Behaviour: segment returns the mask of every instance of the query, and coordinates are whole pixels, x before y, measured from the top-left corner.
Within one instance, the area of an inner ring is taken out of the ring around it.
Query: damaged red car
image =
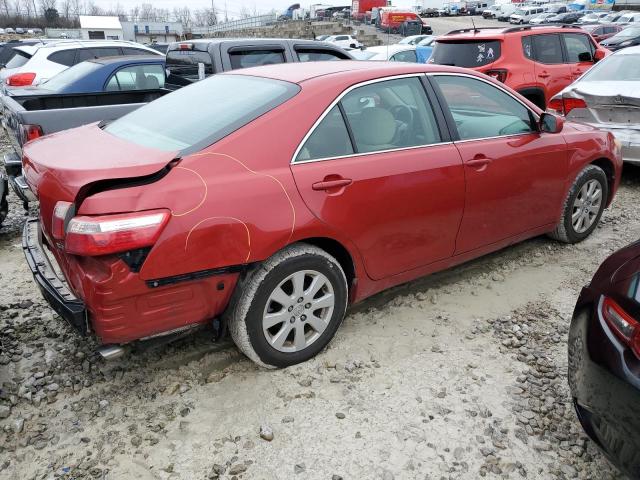
[[[545,113],[501,83],[479,73],[450,66],[359,62],[320,62],[262,67],[217,75],[165,96],[112,123],[89,125],[28,143],[23,161],[27,183],[40,200],[40,217],[26,223],[23,246],[34,277],[51,306],[81,333],[94,335],[112,352],[131,342],[174,334],[215,321],[227,327],[238,348],[258,364],[283,367],[307,360],[324,348],[338,330],[348,305],[390,287],[463,262],[542,233],[572,244],[591,235],[618,188],[622,163],[619,146],[611,134]]]

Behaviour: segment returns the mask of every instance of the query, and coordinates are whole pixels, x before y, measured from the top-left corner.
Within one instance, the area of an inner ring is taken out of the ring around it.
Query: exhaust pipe
[[[98,349],[98,352],[105,361],[111,361],[121,357],[126,354],[126,350],[124,347],[117,345],[106,345]]]

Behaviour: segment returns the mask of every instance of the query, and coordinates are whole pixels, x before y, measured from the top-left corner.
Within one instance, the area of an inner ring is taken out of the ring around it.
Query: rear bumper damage
[[[239,275],[236,269],[220,269],[146,282],[118,256],[90,257],[78,257],[67,255],[56,263],[64,274],[64,281],[57,274],[46,252],[39,220],[30,218],[26,223],[23,235],[23,247],[25,255],[36,281],[44,297],[53,309],[82,334],[94,333],[102,344],[124,344],[184,331],[200,324],[207,324],[222,314],[227,306]]]

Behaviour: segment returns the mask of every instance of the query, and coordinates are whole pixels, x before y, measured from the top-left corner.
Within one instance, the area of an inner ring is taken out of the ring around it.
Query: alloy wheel
[[[276,350],[289,353],[302,351],[317,340],[328,326],[332,317],[335,304],[335,297],[333,287],[328,278],[320,272],[312,270],[303,270],[291,274],[278,285],[268,297],[263,314],[262,327],[267,342]]]
[[[598,180],[592,179],[585,183],[580,190],[574,202],[572,212],[572,224],[573,228],[576,233],[584,233],[593,225],[599,213],[602,201],[602,186]]]

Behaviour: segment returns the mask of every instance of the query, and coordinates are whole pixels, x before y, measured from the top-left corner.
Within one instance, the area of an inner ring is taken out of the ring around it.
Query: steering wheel
[[[498,133],[501,135],[515,134],[520,133],[527,133],[522,130],[522,124],[525,123],[521,120],[516,120],[500,129]],[[510,131],[510,130],[515,127],[520,127],[520,131]]]
[[[409,107],[405,105],[395,105],[388,110],[393,114],[395,119],[401,122],[409,125],[413,125],[414,115],[413,110]]]

